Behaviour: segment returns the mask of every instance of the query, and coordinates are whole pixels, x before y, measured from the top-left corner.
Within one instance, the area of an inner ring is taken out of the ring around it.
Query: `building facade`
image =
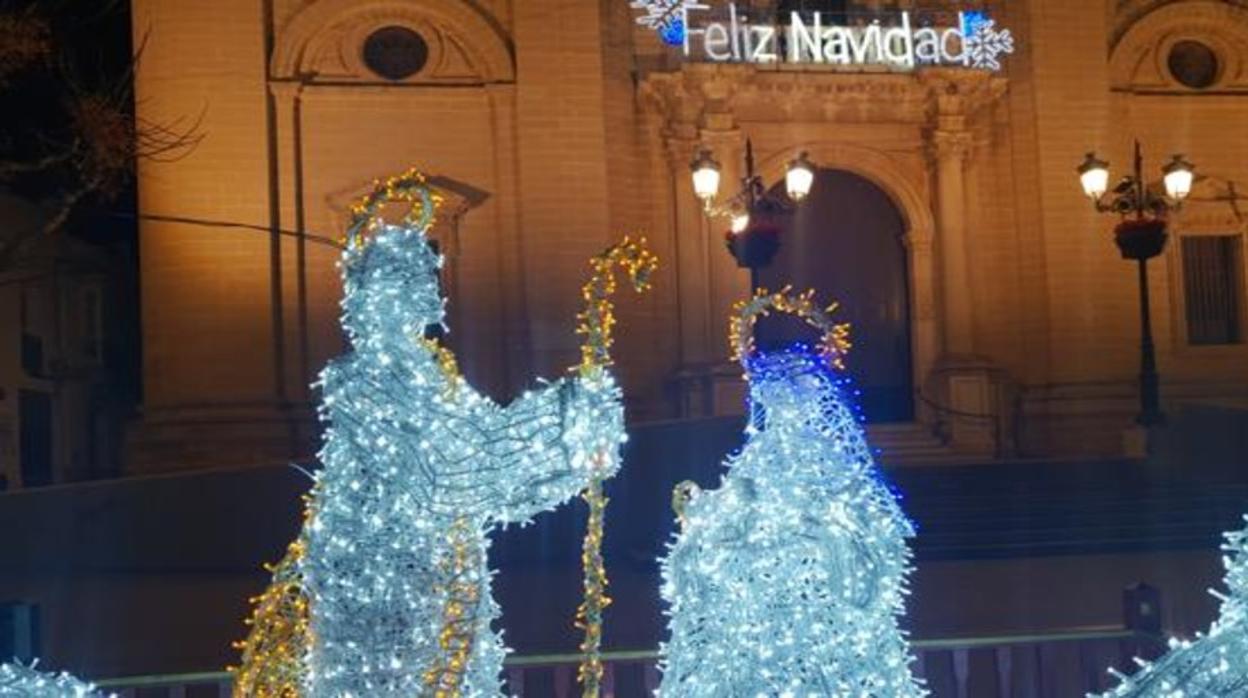
[[[1093,149],[1124,173],[1137,138],[1152,178],[1171,153],[1185,153],[1201,175],[1149,280],[1166,408],[1194,402],[1242,403],[1248,394],[1244,192],[1248,178],[1248,4],[1207,0],[1021,0],[976,6],[1012,32],[1015,46],[1000,70],[694,62],[642,25],[626,0],[222,0],[212,3],[134,0],[134,28],[145,47],[136,80],[140,115],[157,123],[202,113],[205,139],[190,156],[173,163],[140,163],[144,409],[130,437],[129,467],[136,472],[285,461],[314,451],[315,373],[344,346],[338,323],[338,248],[350,205],[374,180],[416,165],[447,198],[434,235],[447,258],[450,338],[472,382],[501,399],[576,362],[575,316],[588,258],[625,234],[645,233],[663,263],[653,293],[622,301],[618,360],[634,421],[740,413],[742,392],[726,339],[730,307],[749,292],[749,276],[722,248],[727,221],[707,219],[692,191],[688,164],[698,147],[713,149],[728,184],[740,176],[747,141],[769,186],[782,180],[786,161],[805,150],[822,170],[765,282],[812,286],[854,323],[858,341],[849,362],[875,420],[885,455],[913,448],[916,459],[1121,454],[1136,411],[1139,331],[1136,270],[1113,245],[1111,217],[1098,215],[1081,193],[1074,167]],[[964,8],[897,3],[740,0],[733,8],[756,18],[822,10],[847,18],[952,13]]]
[[[126,421],[133,410],[133,395],[124,378],[127,365],[118,355],[128,346],[123,331],[122,288],[117,279],[125,265],[123,252],[88,243],[68,233],[62,241],[38,236],[0,270],[0,318],[14,331],[0,347],[0,491],[119,476]],[[46,207],[0,190],[0,216],[5,222],[3,237],[29,235],[51,216]]]

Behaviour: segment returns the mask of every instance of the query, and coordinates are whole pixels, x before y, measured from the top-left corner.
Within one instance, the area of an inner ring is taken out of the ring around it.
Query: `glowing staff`
[[[611,365],[610,349],[613,342],[612,331],[616,321],[611,297],[616,289],[615,269],[619,267],[625,271],[635,291],[640,293],[650,288],[650,278],[657,265],[657,257],[645,247],[645,238],[634,241],[627,237],[591,260],[592,276],[581,289],[586,308],[578,315],[577,333],[586,337],[581,347],[582,359],[578,369],[582,377],[591,377]],[[589,513],[582,554],[584,599],[577,612],[576,626],[585,632],[581,646],[582,660],[578,670],[578,681],[582,684],[584,698],[599,697],[604,668],[601,659],[602,623],[604,610],[611,603],[606,591],[608,582],[602,554],[603,526],[607,499],[603,493],[603,475],[614,454],[602,450],[590,457],[595,472],[590,484],[581,495],[588,505]]]

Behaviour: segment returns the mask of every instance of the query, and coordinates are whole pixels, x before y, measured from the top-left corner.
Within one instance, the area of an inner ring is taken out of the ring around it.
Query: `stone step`
[[[952,465],[966,462],[968,457],[953,450],[925,426],[916,423],[904,424],[873,424],[866,427],[868,441],[881,464],[888,466],[901,467],[927,465]]]

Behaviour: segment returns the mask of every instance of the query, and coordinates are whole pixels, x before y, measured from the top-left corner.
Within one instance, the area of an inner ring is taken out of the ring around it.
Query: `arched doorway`
[[[867,179],[847,171],[824,168],[818,172],[810,196],[795,213],[775,260],[760,275],[761,284],[770,289],[791,285],[798,291],[813,287],[820,302],[839,301],[837,318],[851,323],[851,337],[854,347],[847,362],[848,373],[853,377],[865,418],[872,422],[912,421],[915,415],[911,348],[910,295],[904,218],[887,193]],[[760,342],[766,346],[807,337],[805,328],[784,318],[775,316],[759,324]]]

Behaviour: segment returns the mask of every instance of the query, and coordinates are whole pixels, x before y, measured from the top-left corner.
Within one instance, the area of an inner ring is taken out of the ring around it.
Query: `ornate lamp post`
[[[1162,168],[1164,194],[1151,190],[1143,178],[1141,148],[1137,140],[1134,150],[1134,170],[1109,191],[1109,163],[1089,153],[1077,170],[1084,193],[1092,200],[1097,211],[1117,214],[1123,218],[1114,231],[1116,242],[1124,259],[1137,260],[1141,323],[1141,365],[1139,377],[1140,409],[1136,422],[1145,427],[1163,424],[1165,419],[1160,407],[1159,384],[1151,324],[1147,261],[1163,252],[1167,238],[1166,223],[1168,214],[1179,209],[1190,192],[1194,176],[1194,166],[1178,154]]]
[[[770,263],[779,250],[781,233],[788,213],[809,194],[814,181],[815,167],[804,152],[789,163],[785,179],[787,199],[775,196],[767,192],[763,179],[756,174],[751,141],[746,139],[745,175],[742,179],[741,189],[720,206],[715,203],[720,183],[720,166],[709,149],[701,149],[691,164],[694,192],[703,203],[707,216],[725,216],[730,218],[730,232],[726,239],[727,247],[739,266],[750,270],[752,291],[759,288],[759,271]]]

